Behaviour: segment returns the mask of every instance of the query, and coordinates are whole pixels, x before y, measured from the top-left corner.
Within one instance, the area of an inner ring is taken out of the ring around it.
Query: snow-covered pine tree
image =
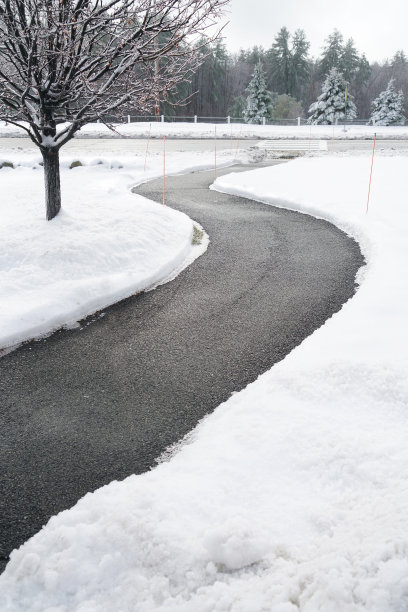
[[[261,124],[264,117],[267,117],[270,113],[272,105],[272,97],[266,86],[265,74],[261,62],[255,65],[253,76],[247,88],[248,94],[249,94],[246,101],[246,107],[244,111],[244,120],[249,123]]]
[[[326,78],[322,88],[322,92],[315,103],[310,106],[309,111],[310,115],[308,119],[309,124],[333,124],[337,121],[356,119],[356,107],[351,96],[347,90],[348,84],[341,73],[336,68],[332,68]]]
[[[390,125],[402,125],[405,123],[404,108],[404,97],[402,91],[396,92],[394,85],[394,79],[391,79],[388,84],[386,90],[382,91],[376,99],[372,103],[372,113],[370,119],[370,123],[377,125],[387,126]]]

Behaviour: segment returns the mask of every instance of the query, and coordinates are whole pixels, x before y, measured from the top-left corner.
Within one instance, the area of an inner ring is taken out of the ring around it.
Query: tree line
[[[343,75],[356,106],[357,119],[368,119],[372,112],[372,103],[386,88],[392,78],[396,90],[401,90],[405,99],[405,115],[408,111],[408,59],[403,50],[397,50],[393,57],[382,62],[369,62],[364,53],[359,52],[353,39],[345,39],[339,30],[335,30],[326,38],[320,57],[312,58],[309,53],[310,44],[304,31],[299,29],[292,33],[284,26],[277,34],[269,49],[257,46],[230,54],[222,41],[202,46],[202,63],[192,76],[191,82],[180,85],[177,92],[160,108],[165,115],[212,117],[222,116],[243,117],[248,95],[248,87],[257,65],[261,64],[265,74],[266,88],[275,98],[271,118],[282,119],[300,116],[307,117],[309,109],[319,96],[327,76],[334,67]],[[180,98],[189,100],[183,105],[172,105]]]

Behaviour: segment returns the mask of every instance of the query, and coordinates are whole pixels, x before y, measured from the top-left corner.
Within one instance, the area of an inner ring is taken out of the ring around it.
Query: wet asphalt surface
[[[330,224],[299,214],[207,190],[213,173],[198,173],[167,179],[167,204],[183,211],[204,226],[212,239],[207,252],[173,281],[154,291],[135,296],[105,310],[105,316],[83,325],[81,330],[61,331],[47,339],[28,344],[0,359],[0,569],[4,569],[9,553],[38,531],[54,514],[73,505],[83,495],[111,481],[148,470],[166,447],[182,438],[204,416],[282,358],[343,305],[355,293],[355,274],[364,261],[356,243]],[[161,202],[161,180],[138,187],[136,191]]]

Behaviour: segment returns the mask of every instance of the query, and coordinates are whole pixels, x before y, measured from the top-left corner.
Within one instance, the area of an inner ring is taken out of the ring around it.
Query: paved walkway
[[[277,362],[336,311],[355,291],[355,273],[363,262],[358,246],[333,226],[313,218],[209,191],[212,173],[200,173],[167,179],[167,202],[200,222],[212,237],[208,252],[173,281],[152,292],[128,299],[106,311],[106,316],[78,331],[61,331],[42,342],[34,342],[0,359],[0,514],[1,554],[4,568],[9,552],[39,530],[50,516],[73,505],[81,496],[109,482],[148,470],[163,450],[189,432],[203,416]],[[161,199],[161,180],[138,188],[146,196]]]

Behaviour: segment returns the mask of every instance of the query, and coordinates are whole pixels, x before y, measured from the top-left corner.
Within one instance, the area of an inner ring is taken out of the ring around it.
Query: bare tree
[[[159,99],[165,99],[167,93],[196,69],[202,57],[197,41],[206,33],[208,40],[215,40],[219,34],[215,28],[223,7],[230,0],[0,0],[0,118],[24,129],[41,151],[44,167],[47,220],[57,216],[61,206],[61,197],[59,167],[59,150],[84,125],[110,114],[127,104],[144,111]]]

